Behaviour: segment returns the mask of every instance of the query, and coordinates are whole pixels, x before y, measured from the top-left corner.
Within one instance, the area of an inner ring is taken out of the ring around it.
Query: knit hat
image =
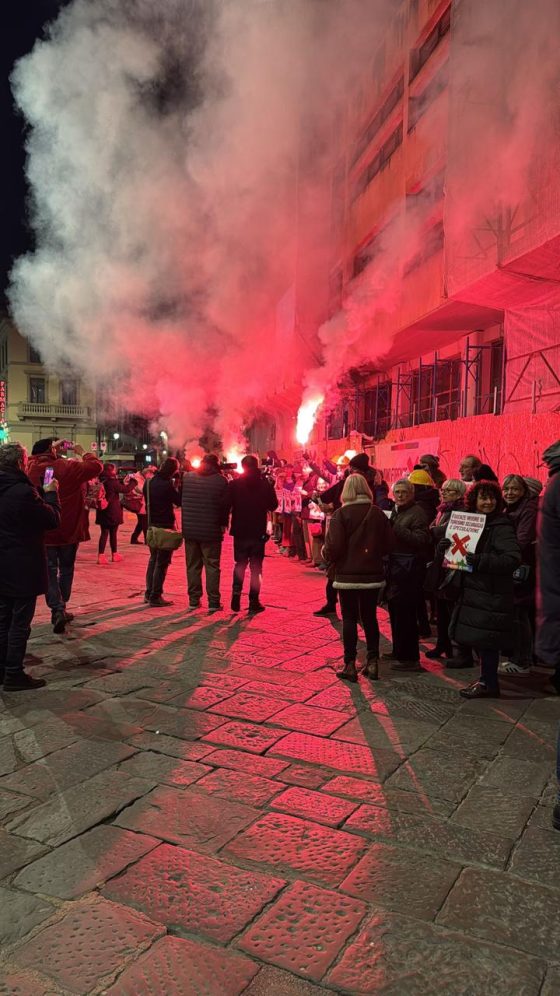
[[[424,470],[414,470],[411,474],[410,472],[408,479],[412,484],[425,486],[434,487],[434,482],[428,473]]]
[[[537,479],[532,477],[528,477],[524,476],[523,478],[530,494],[532,498],[540,495],[543,489],[543,485],[541,481]]]
[[[439,457],[432,454],[427,454],[420,456],[419,461],[420,465],[421,464],[427,463],[435,467],[439,467]]]
[[[359,453],[351,459],[349,465],[352,469],[365,474],[369,469],[369,458],[368,454],[364,453]]]

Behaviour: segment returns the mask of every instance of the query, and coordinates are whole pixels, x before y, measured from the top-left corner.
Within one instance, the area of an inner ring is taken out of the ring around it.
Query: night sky
[[[32,247],[33,241],[25,220],[25,204],[26,186],[24,176],[23,121],[15,111],[8,78],[15,61],[32,49],[35,39],[41,36],[45,24],[54,19],[63,5],[65,0],[23,0],[18,4],[8,3],[2,13],[3,28],[0,34],[0,64],[1,68],[0,93],[0,180],[1,184],[0,207],[0,306],[4,305],[9,272],[14,259]]]

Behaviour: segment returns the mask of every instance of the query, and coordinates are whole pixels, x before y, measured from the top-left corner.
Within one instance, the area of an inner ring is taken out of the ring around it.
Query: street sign
[[[97,443],[96,441],[92,441],[91,444],[91,449],[93,452],[97,451]]]
[[[102,441],[100,444],[100,448],[101,452],[105,453],[107,449],[107,443],[106,441]]]

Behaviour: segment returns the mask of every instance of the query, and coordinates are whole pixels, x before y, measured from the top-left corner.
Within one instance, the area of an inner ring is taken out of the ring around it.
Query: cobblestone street
[[[113,996],[238,996],[310,996],[324,992],[390,994],[394,996],[556,996],[560,991],[560,836],[550,826],[555,787],[555,739],[560,713],[560,699],[543,696],[544,678],[506,683],[502,700],[464,702],[456,692],[473,675],[423,660],[426,673],[394,677],[384,662],[380,682],[346,686],[334,677],[341,658],[339,624],[312,616],[324,599],[324,576],[283,556],[269,543],[263,590],[266,612],[251,619],[229,612],[231,545],[226,541],[222,585],[224,612],[187,611],[184,552],[175,555],[165,594],[175,602],[169,609],[147,608],[142,602],[147,550],[128,545],[129,524],[120,536],[125,563],[96,567],[94,542],[81,546],[71,607],[77,617],[64,636],[54,636],[42,601],[29,645],[28,670],[49,682],[43,691],[2,695],[0,709],[0,994],[26,995],[109,993]],[[387,613],[380,612],[382,632],[388,635]]]

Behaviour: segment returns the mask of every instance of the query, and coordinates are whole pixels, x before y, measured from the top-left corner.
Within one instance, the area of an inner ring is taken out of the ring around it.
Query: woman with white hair
[[[385,514],[373,504],[373,496],[365,477],[358,473],[348,475],[341,495],[342,507],[335,512],[331,520],[322,554],[334,578],[334,588],[338,591],[342,613],[343,627],[344,669],[337,674],[340,679],[357,682],[356,657],[357,653],[358,621],[360,621],[366,638],[367,660],[363,673],[374,681],[378,679],[379,629],[376,613],[380,589],[385,585],[383,559],[392,549],[394,544],[393,532]]]

